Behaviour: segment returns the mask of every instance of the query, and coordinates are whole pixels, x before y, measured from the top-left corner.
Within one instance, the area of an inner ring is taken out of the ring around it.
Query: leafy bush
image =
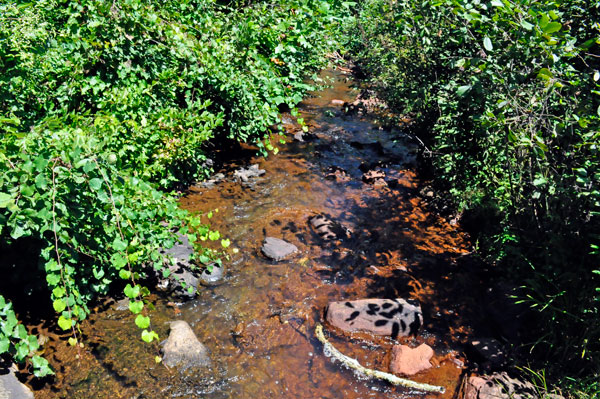
[[[34,368],[34,372],[37,377],[43,377],[47,375],[54,374],[50,368],[47,360],[35,354],[39,346],[37,337],[29,334],[23,324],[19,323],[10,303],[6,301],[4,297],[0,294],[0,353],[7,353],[13,356],[16,361],[22,362],[30,358]]]
[[[475,218],[477,244],[480,251],[488,260],[506,269],[506,274],[523,286],[519,299],[529,304],[538,314],[534,350],[577,371],[596,372],[600,366],[600,330],[598,264],[598,232],[600,227],[599,86],[599,3],[580,0],[489,0],[400,0],[394,1],[366,0],[361,3],[349,46],[381,93],[398,112],[410,115],[415,119],[414,131],[427,146],[436,182],[451,193],[458,209]]]
[[[333,12],[336,2],[324,0],[299,0],[270,4],[256,4],[237,9],[208,0],[157,1],[43,0],[33,3],[6,2],[0,5],[0,210],[0,239],[8,248],[27,238],[37,243],[39,258],[60,328],[73,331],[72,344],[76,344],[77,322],[87,317],[89,302],[119,281],[130,302],[129,306],[146,342],[159,338],[152,330],[148,313],[151,306],[144,299],[150,291],[139,283],[151,268],[168,275],[160,248],[170,248],[177,240],[176,232],[189,235],[190,241],[216,240],[221,236],[198,218],[178,209],[175,195],[164,191],[175,185],[209,174],[208,148],[222,140],[248,141],[258,144],[266,154],[264,140],[277,130],[280,108],[293,109],[311,86],[303,82],[326,63],[326,54],[335,44],[327,35],[340,25]],[[1,323],[8,328],[0,330],[0,353],[9,352],[22,362],[28,340],[14,325],[12,315],[0,314]],[[200,262],[208,263],[218,257],[218,252],[200,247]],[[43,374],[47,364],[34,357],[32,361],[37,374]]]

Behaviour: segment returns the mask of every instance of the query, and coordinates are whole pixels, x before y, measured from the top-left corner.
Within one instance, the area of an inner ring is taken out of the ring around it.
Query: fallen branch
[[[404,386],[402,387],[412,388],[429,392],[444,393],[445,389],[444,387],[431,385],[423,383],[419,383],[414,381],[398,377],[392,374],[367,368],[363,366],[356,360],[345,355],[340,352],[328,341],[324,335],[322,326],[319,322],[316,326],[315,331],[317,337],[324,346],[324,352],[326,353],[330,352],[332,357],[340,361],[344,365],[361,373],[369,377],[385,380],[394,385]]]

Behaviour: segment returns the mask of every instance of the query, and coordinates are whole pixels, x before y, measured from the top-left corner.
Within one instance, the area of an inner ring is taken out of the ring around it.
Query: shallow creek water
[[[300,108],[316,140],[296,143],[289,135],[300,129],[288,118],[288,138],[278,154],[267,158],[251,157],[235,160],[223,172],[230,174],[237,167],[257,162],[267,173],[245,185],[230,180],[210,188],[192,187],[181,200],[182,208],[204,212],[218,208],[211,221],[214,227],[225,233],[239,253],[232,255],[224,281],[218,286],[201,288],[197,299],[175,307],[165,299],[155,298],[156,310],[151,313],[153,325],[163,339],[168,335],[167,320],[186,320],[211,353],[212,365],[209,370],[181,373],[154,361],[159,347],[142,343],[130,313],[107,305],[83,324],[84,349],[67,347],[63,341],[51,341],[46,351],[59,374],[55,384],[38,388],[36,398],[42,398],[367,398],[454,397],[461,381],[463,359],[460,348],[471,332],[466,320],[475,319],[475,296],[469,295],[469,274],[457,265],[469,246],[464,234],[446,220],[429,211],[425,199],[419,194],[420,182],[415,173],[413,146],[392,141],[392,134],[379,129],[372,118],[346,114],[330,100],[353,101],[357,93],[348,76],[335,70],[324,73],[333,79],[332,87],[307,99]],[[415,346],[426,341],[435,350],[434,367],[411,378],[446,387],[445,395],[425,394],[373,380],[365,380],[324,355],[313,329],[323,318],[323,311],[329,301],[381,298],[417,298],[423,307],[424,328],[416,337],[402,338],[376,337],[362,333],[344,333],[326,325],[326,333],[337,348],[367,367],[388,371],[392,345],[397,342]],[[307,218],[322,213],[352,229],[352,238],[326,243],[312,231]],[[287,261],[271,262],[259,252],[264,236],[280,237],[296,245],[300,251]],[[362,182],[361,163],[385,171],[388,185],[373,185]],[[344,170],[347,176],[326,176],[337,168]]]

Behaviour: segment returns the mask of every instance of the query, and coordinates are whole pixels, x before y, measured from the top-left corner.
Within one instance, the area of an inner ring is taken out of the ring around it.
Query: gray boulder
[[[194,298],[197,293],[197,287],[199,283],[198,273],[193,270],[195,267],[189,260],[194,253],[194,249],[191,243],[190,245],[187,235],[177,234],[181,242],[176,244],[171,248],[162,250],[162,254],[170,255],[173,260],[168,266],[170,273],[166,279],[159,274],[159,279],[158,288],[166,291],[170,291],[173,295],[189,299]],[[185,287],[182,287],[182,282]]]
[[[1,375],[0,376],[0,399],[33,399],[34,395],[32,391],[18,380],[15,373],[18,370],[14,364],[7,369],[0,370]]]
[[[290,243],[280,239],[272,237],[266,237],[264,241],[261,249],[263,254],[268,258],[273,260],[278,261],[282,260],[294,253],[299,249],[294,245]]]
[[[191,368],[209,367],[210,361],[207,348],[199,341],[188,323],[180,320],[170,322],[170,333],[168,338],[164,341],[162,349],[163,357],[163,363],[168,367],[177,367],[182,371]]]

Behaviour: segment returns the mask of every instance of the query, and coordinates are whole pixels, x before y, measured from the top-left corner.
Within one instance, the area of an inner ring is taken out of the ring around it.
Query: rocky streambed
[[[470,241],[457,225],[434,212],[414,167],[418,147],[398,129],[383,130],[367,106],[355,101],[358,94],[348,73],[329,71],[323,75],[332,79],[332,87],[303,102],[302,113],[310,132],[304,133],[291,117],[286,117],[286,143],[278,145],[280,152],[267,158],[254,157],[255,148],[240,148],[237,156],[211,179],[190,188],[180,201],[183,208],[200,212],[213,211],[212,226],[227,235],[234,250],[226,267],[216,268],[218,275],[187,275],[195,289],[189,296],[153,296],[157,308],[151,313],[153,326],[164,340],[172,329],[179,331],[183,344],[167,342],[163,345],[175,348],[172,356],[140,341],[131,313],[109,300],[83,325],[84,348],[68,347],[63,341],[51,339],[45,351],[58,373],[55,382],[33,386],[37,398],[356,398],[458,397],[485,398],[488,379],[468,379],[471,373],[483,374],[503,370],[509,355],[504,344],[514,333],[514,312],[484,266],[470,256]],[[314,330],[322,322],[328,341],[343,354],[358,361],[364,367],[411,378],[415,381],[444,387],[445,393],[428,393],[361,376],[325,354]],[[171,251],[187,252],[185,243]],[[186,352],[195,360],[185,366]],[[519,395],[528,390],[520,386]]]

